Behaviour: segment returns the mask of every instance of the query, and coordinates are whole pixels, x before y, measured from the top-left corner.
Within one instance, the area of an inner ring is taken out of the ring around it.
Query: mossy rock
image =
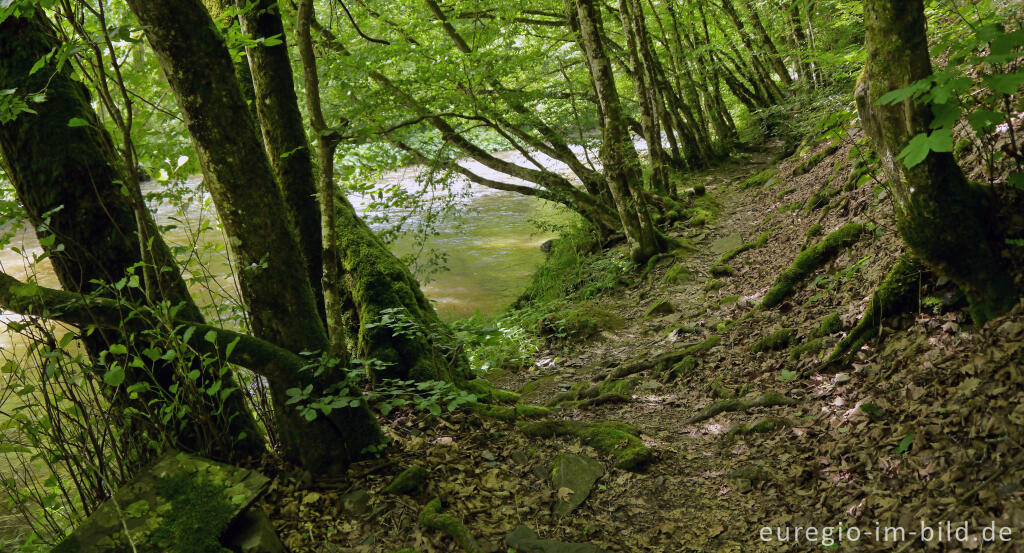
[[[789,328],[783,328],[772,333],[756,342],[752,348],[752,352],[775,351],[784,349],[790,346],[796,337],[796,333],[795,329]]]
[[[621,316],[606,310],[593,306],[582,306],[575,308],[550,314],[542,318],[538,323],[538,332],[541,336],[560,334],[568,338],[587,338],[603,330],[617,330],[622,328],[626,322]]]
[[[567,488],[572,492],[566,499],[557,499],[553,509],[553,514],[558,517],[564,516],[581,505],[589,495],[594,485],[605,473],[604,466],[597,460],[580,455],[570,454],[560,454],[552,462],[550,466],[551,484],[556,491]]]
[[[693,282],[695,279],[691,269],[681,262],[678,262],[667,271],[664,279],[665,283],[674,285]]]
[[[116,505],[108,500],[98,508],[52,551],[59,553],[94,553],[131,551],[130,546],[122,530],[126,526],[131,529],[133,542],[140,551],[173,551],[183,553],[220,553],[225,550],[219,539],[231,522],[250,505],[268,487],[269,479],[255,471],[218,463],[183,453],[173,452],[165,455],[115,492]]]
[[[645,318],[657,317],[674,313],[675,309],[671,302],[666,299],[660,299],[651,305],[646,311],[644,315]]]
[[[808,354],[816,354],[820,352],[822,348],[822,338],[813,338],[805,343],[795,347],[790,351],[789,359],[796,360]]]
[[[818,328],[811,332],[811,338],[822,338],[836,333],[842,330],[842,323],[838,313],[832,313],[823,319]]]

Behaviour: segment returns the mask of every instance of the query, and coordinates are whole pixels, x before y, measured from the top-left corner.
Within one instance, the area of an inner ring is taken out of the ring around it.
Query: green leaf
[[[67,125],[69,127],[82,127],[89,126],[89,123],[85,119],[76,117],[71,119],[70,119]]]
[[[117,355],[123,355],[128,353],[127,347],[122,344],[112,344],[109,348],[110,353]]]
[[[892,105],[901,102],[910,98],[918,96],[928,91],[931,86],[931,82],[927,79],[923,79],[907,87],[891,91],[883,95],[876,103],[878,105]]]
[[[912,429],[899,443],[895,451],[896,455],[905,454],[911,449],[914,442],[915,434]]]
[[[1008,180],[1009,184],[1019,190],[1024,191],[1024,173],[1020,172],[1009,175]]]
[[[1004,114],[1000,112],[980,109],[972,113],[968,114],[966,118],[973,130],[977,133],[984,134],[990,132],[995,126],[1005,120]]]
[[[960,118],[962,114],[962,109],[960,105],[955,103],[933,103],[931,107],[933,112],[934,118],[930,126],[931,130],[945,127],[952,127]]]
[[[217,332],[213,330],[209,330],[204,336],[204,340],[212,344],[216,343],[217,337]]]
[[[902,160],[904,164],[907,168],[912,168],[921,163],[927,156],[929,152],[929,139],[927,134],[921,133],[914,137],[897,157],[897,159]]]
[[[780,374],[778,378],[780,382],[791,382],[796,380],[798,373],[794,371],[783,369]]]
[[[106,371],[103,377],[104,382],[111,387],[116,387],[123,383],[125,379],[125,373],[122,367],[115,365]]]
[[[952,129],[951,127],[935,129],[929,136],[929,147],[931,151],[938,152],[953,152],[954,143],[952,135]]]
[[[1015,94],[1024,83],[1024,71],[1015,73],[1000,75],[993,75],[987,76],[983,79],[986,85],[993,91],[1004,94]]]

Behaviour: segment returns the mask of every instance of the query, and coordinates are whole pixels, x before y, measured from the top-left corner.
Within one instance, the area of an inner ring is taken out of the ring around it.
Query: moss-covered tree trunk
[[[891,106],[877,105],[879,98],[890,91],[906,87],[932,74],[928,48],[923,0],[866,0],[865,15],[868,61],[857,87],[858,110],[864,127],[880,154],[896,204],[898,226],[903,237],[915,255],[939,274],[947,276],[961,287],[969,301],[972,317],[980,324],[1010,309],[1020,297],[999,251],[1000,237],[992,225],[992,218],[985,210],[980,194],[969,185],[951,153],[930,152],[922,163],[908,169],[895,159],[916,134],[928,132],[932,117],[930,106],[909,99]]]
[[[627,121],[622,109],[610,61],[604,49],[601,16],[593,0],[572,0],[575,6],[580,30],[580,40],[587,63],[593,76],[593,83],[603,116],[603,139],[600,153],[606,178],[629,245],[631,260],[636,263],[642,263],[662,250],[641,189],[642,175],[638,156],[630,138]]]
[[[120,292],[137,304],[162,301],[179,306],[177,313],[181,320],[203,323],[202,315],[190,296],[171,253],[160,236],[147,210],[138,221],[129,196],[123,194],[114,145],[89,103],[87,88],[72,78],[66,66],[60,71],[50,62],[30,76],[30,70],[38,60],[58,46],[42,13],[9,18],[0,23],[0,88],[21,91],[45,91],[46,101],[33,107],[37,113],[25,113],[0,125],[0,154],[19,199],[47,252],[61,287],[70,292],[89,293],[99,289],[99,283],[113,284],[124,278],[142,262],[141,248],[149,248],[150,258],[160,264],[158,284],[147,296],[141,290],[126,286]],[[194,424],[183,429],[168,429],[181,447],[223,459],[234,459],[263,453],[265,445],[240,392],[226,395],[223,405],[202,392],[192,399]],[[139,381],[155,386],[153,395],[141,390],[136,404],[143,413],[150,401],[160,404],[156,390],[165,390],[175,382],[176,372],[171,364],[159,363],[128,373],[126,386]],[[114,343],[129,344],[129,339],[116,333],[98,332],[82,337],[93,358]],[[220,377],[222,389],[238,389],[231,373]],[[149,227],[150,244],[141,244],[138,222]],[[212,385],[217,376],[204,375],[199,384]],[[72,119],[81,120],[85,125],[68,126]]]
[[[146,36],[158,56],[187,125],[239,271],[237,276],[256,336],[293,352],[326,351],[328,341],[289,212],[255,125],[251,120],[234,74],[225,44],[199,0],[178,0],[158,2],[131,0],[129,6],[146,29]],[[312,386],[314,399],[336,386],[344,386],[345,373],[335,370],[322,371],[297,371],[290,379],[276,379],[269,382],[286,457],[302,463],[310,472],[334,473],[361,456],[365,447],[377,444],[380,430],[365,404],[335,410],[307,421],[294,406],[287,405],[287,389]]]

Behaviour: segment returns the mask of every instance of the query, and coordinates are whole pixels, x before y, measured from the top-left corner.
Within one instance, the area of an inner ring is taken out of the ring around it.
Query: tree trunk
[[[47,101],[37,107],[38,114],[23,113],[14,120],[0,125],[0,149],[9,178],[43,244],[50,235],[55,239],[46,249],[61,286],[69,292],[90,293],[100,288],[95,282],[111,284],[125,278],[142,261],[141,247],[150,248],[150,257],[158,263],[159,285],[147,296],[137,289],[126,287],[120,292],[137,304],[162,301],[179,306],[178,318],[202,324],[203,318],[192,300],[171,253],[160,236],[148,211],[142,210],[141,224],[148,226],[152,244],[141,246],[136,214],[129,197],[121,192],[123,179],[117,168],[113,143],[91,107],[86,86],[72,79],[67,69],[59,71],[50,63],[32,75],[28,74],[34,63],[57,46],[40,11],[32,16],[10,17],[0,24],[0,87],[28,91],[46,90]],[[201,393],[194,397],[194,425],[175,431],[178,447],[229,460],[262,454],[266,447],[240,392],[227,395],[222,406],[211,397]],[[125,383],[145,382],[164,390],[176,382],[174,365],[160,363],[139,371],[131,371]],[[100,332],[81,337],[94,359],[112,343],[130,343],[116,333]],[[239,388],[230,372],[220,378],[223,390]],[[149,401],[161,401],[156,397],[141,391],[140,411],[146,412]],[[198,386],[211,386],[218,377],[204,373]],[[88,124],[70,128],[72,118],[80,119]]]
[[[172,0],[161,2],[130,0],[129,5],[143,26],[177,99],[238,266],[240,286],[256,336],[293,352],[327,350],[328,342],[294,228],[259,135],[247,112],[225,45],[199,0]],[[379,441],[379,427],[365,404],[335,410],[307,422],[294,407],[286,406],[288,388],[312,386],[318,396],[335,387],[346,389],[346,377],[341,371],[299,371],[291,382],[270,381],[285,456],[315,473],[337,473]]]
[[[298,238],[309,281],[314,293],[314,300],[323,317],[323,292],[321,286],[322,269],[321,220],[315,199],[317,193],[311,153],[298,104],[287,44],[277,0],[259,0],[250,10],[244,10],[248,0],[236,0],[242,12],[240,19],[242,31],[254,39],[277,37],[280,43],[267,47],[264,42],[246,48],[255,96],[258,120],[271,165],[283,194],[289,214],[298,233]]]
[[[602,146],[600,152],[605,173],[630,249],[630,258],[635,263],[643,263],[662,250],[641,189],[642,174],[638,157],[629,135],[626,118],[622,111],[610,61],[604,50],[601,26],[600,14],[592,0],[572,0],[575,4],[580,27],[581,42],[588,65],[592,71],[594,85],[604,118]]]
[[[858,109],[866,131],[880,155],[895,199],[898,227],[912,252],[939,274],[948,277],[960,286],[969,300],[972,318],[980,324],[1007,311],[1017,302],[1019,294],[999,252],[1000,237],[991,224],[992,216],[985,211],[980,194],[969,185],[951,153],[930,152],[922,163],[908,169],[895,159],[916,134],[928,132],[932,117],[931,107],[911,98],[891,106],[877,105],[878,98],[891,91],[906,87],[932,74],[926,34],[926,22],[922,0],[866,0],[865,7],[868,61],[857,87]]]

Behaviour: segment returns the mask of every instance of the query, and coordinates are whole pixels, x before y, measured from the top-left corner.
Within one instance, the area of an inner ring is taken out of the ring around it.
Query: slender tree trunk
[[[601,154],[604,170],[630,249],[630,257],[634,263],[643,263],[663,249],[655,232],[640,185],[642,177],[638,156],[629,136],[626,119],[623,113],[615,83],[610,61],[604,49],[601,28],[600,13],[592,0],[574,0],[579,22],[580,34],[585,56],[594,76],[594,85],[604,118],[603,135]]]
[[[277,0],[260,0],[246,11],[247,0],[237,0],[242,31],[256,40],[277,37],[279,43],[267,47],[265,40],[246,48],[251,72],[259,123],[270,162],[284,197],[289,214],[298,233],[298,238],[309,281],[314,293],[314,301],[323,316],[324,297],[321,282],[323,264],[321,260],[321,219],[314,199],[317,193],[310,150],[298,105],[286,39]]]
[[[906,87],[932,74],[927,41],[923,0],[865,0],[865,9],[868,61],[857,87],[858,109],[866,131],[880,154],[895,199],[899,230],[912,252],[939,274],[947,276],[959,285],[969,299],[972,318],[980,324],[1009,310],[1020,298],[1009,271],[999,253],[1000,237],[982,203],[980,193],[969,185],[951,153],[930,152],[922,163],[908,169],[895,158],[916,134],[928,132],[932,117],[930,106],[909,99],[891,106],[877,105],[878,99],[890,91]]]
[[[783,83],[788,85],[792,83],[792,78],[774,42],[766,30],[755,6],[751,0],[744,0],[747,10],[750,15],[752,26],[765,49],[768,55],[768,60]]]
[[[646,70],[638,52],[638,42],[635,17],[642,17],[642,13],[635,15],[630,12],[634,7],[629,5],[628,0],[619,0],[619,11],[625,36],[626,49],[640,109],[643,134],[648,146],[650,161],[650,173],[649,177],[650,189],[662,194],[668,195],[668,177],[664,151],[662,147],[657,105],[654,100],[656,84],[649,79],[650,72]]]
[[[0,154],[20,200],[44,245],[50,235],[54,241],[46,248],[61,286],[67,291],[87,294],[98,290],[97,282],[112,284],[127,277],[142,260],[140,252],[146,248],[155,264],[159,283],[148,297],[130,286],[122,289],[128,300],[143,304],[164,301],[177,306],[178,318],[202,324],[203,317],[190,296],[171,253],[158,232],[149,212],[143,209],[140,215],[120,188],[125,179],[120,174],[113,143],[91,107],[86,86],[72,79],[66,67],[60,71],[51,63],[29,76],[29,71],[37,61],[57,46],[40,11],[31,16],[11,17],[0,23],[0,85],[3,89],[46,90],[47,100],[37,108],[37,114],[26,113],[0,126]],[[226,395],[223,404],[202,392],[191,399],[195,424],[175,431],[179,447],[227,460],[260,455],[266,447],[240,392]],[[144,382],[166,391],[177,379],[171,364],[157,363],[143,370],[130,370],[125,385]],[[81,337],[94,358],[113,343],[130,344],[126,338],[108,330]],[[223,390],[239,388],[230,372],[222,376],[203,374],[197,384],[210,387],[219,377]],[[147,413],[150,401],[160,404],[159,396],[140,391],[139,410]],[[149,244],[140,244],[139,223],[148,227]],[[68,126],[74,117],[88,124]]]
[[[327,350],[328,342],[290,215],[254,123],[247,116],[247,109],[232,70],[230,57],[205,8],[196,0],[171,0],[160,2],[132,0],[128,3],[141,23],[175,93],[188,128],[239,269],[238,277],[256,336],[293,352]],[[336,387],[347,389],[344,372],[311,370],[295,373],[293,382],[271,381],[271,394],[275,403],[285,455],[315,473],[335,473],[363,455],[365,448],[379,443],[379,428],[364,402],[316,416],[311,422],[305,419],[295,407],[288,405],[287,389],[311,387],[317,397]]]

